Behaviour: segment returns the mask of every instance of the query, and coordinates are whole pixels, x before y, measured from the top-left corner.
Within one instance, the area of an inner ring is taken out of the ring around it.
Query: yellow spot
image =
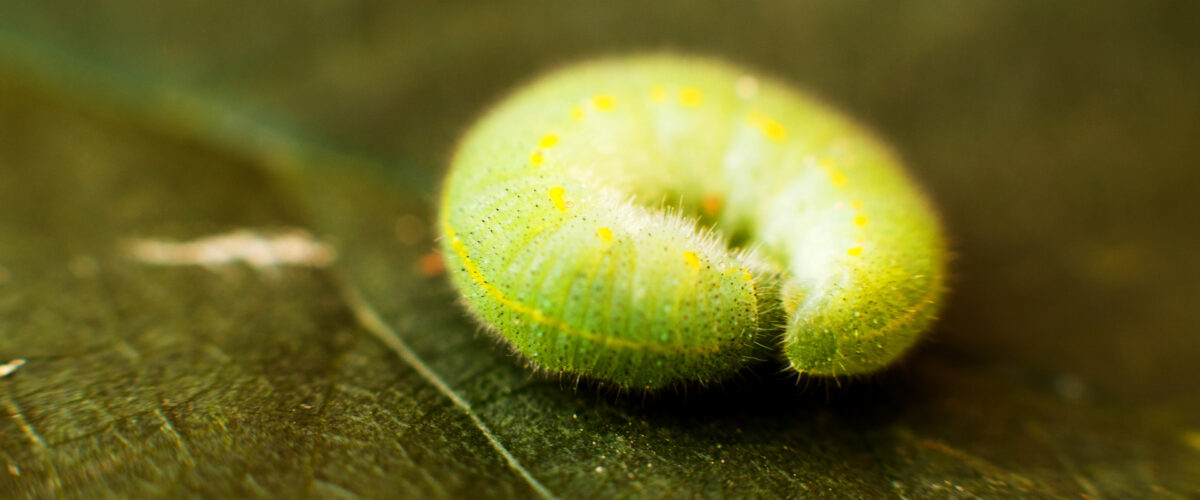
[[[852,201],[851,202],[851,206],[854,210],[858,211],[862,210],[864,206],[861,200],[854,200]]]
[[[699,269],[700,265],[700,259],[696,253],[691,251],[687,251],[683,253],[685,262],[688,266],[694,269]]]
[[[667,98],[668,91],[664,86],[660,85],[655,85],[651,90],[651,98],[654,102],[659,103],[664,102]]]
[[[702,210],[704,214],[710,216],[718,214],[723,207],[723,200],[721,196],[717,194],[706,194],[702,201]]]
[[[769,139],[776,142],[781,142],[787,138],[787,130],[782,124],[756,111],[752,111],[748,116],[748,120],[754,125]]]
[[[847,179],[845,175],[839,172],[833,172],[830,176],[830,182],[836,187],[842,187],[846,185]]]
[[[850,248],[847,252],[848,255],[853,256],[858,256],[862,254],[863,248],[860,246],[857,246]]]
[[[544,156],[541,151],[537,151],[532,153],[530,157],[530,162],[535,165],[541,165],[544,160]]]
[[[613,237],[610,229],[606,227],[602,227],[597,230],[597,236],[606,242],[611,242]]]
[[[703,94],[700,90],[693,87],[685,87],[680,91],[679,100],[684,106],[691,107],[699,106],[703,98]]]
[[[570,115],[572,119],[576,121],[580,121],[584,119],[585,115],[584,110],[580,107],[574,107],[571,111]]]
[[[538,145],[541,148],[546,149],[550,148],[554,146],[558,143],[558,136],[554,134],[547,134],[540,139]]]
[[[772,120],[767,122],[764,128],[764,132],[767,137],[777,142],[782,141],[787,138],[787,131],[785,127],[778,122]]]
[[[592,100],[593,105],[597,110],[604,111],[610,111],[615,107],[616,103],[615,99],[613,96],[606,94],[601,94],[593,97]]]
[[[853,221],[855,225],[861,227],[866,225],[869,219],[864,215],[860,214],[855,217]]]
[[[564,201],[565,191],[563,187],[556,186],[549,189],[549,195],[558,210],[562,211],[566,211],[568,207],[565,200]]]

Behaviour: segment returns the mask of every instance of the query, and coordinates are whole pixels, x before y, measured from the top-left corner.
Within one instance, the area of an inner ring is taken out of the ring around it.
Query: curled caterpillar
[[[943,293],[945,258],[942,230],[936,214],[887,148],[850,120],[797,91],[721,62],[667,55],[598,60],[557,70],[510,96],[472,127],[454,156],[442,196],[439,221],[447,267],[469,310],[537,367],[556,373],[578,374],[628,388],[652,389],[685,380],[717,381],[756,361],[777,355],[797,372],[836,376],[870,373],[899,358],[931,323]]]

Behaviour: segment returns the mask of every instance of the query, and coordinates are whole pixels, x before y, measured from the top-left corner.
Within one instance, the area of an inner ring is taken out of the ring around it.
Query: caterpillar
[[[539,370],[581,376],[630,389],[653,389],[687,381],[718,382],[754,362],[777,357],[797,372],[825,376],[868,374],[900,358],[931,324],[943,295],[945,267],[944,236],[935,211],[888,148],[857,124],[803,93],[730,64],[701,58],[662,54],[598,59],[553,71],[514,93],[477,121],[458,145],[444,184],[439,212],[440,242],[449,275],[469,311]]]

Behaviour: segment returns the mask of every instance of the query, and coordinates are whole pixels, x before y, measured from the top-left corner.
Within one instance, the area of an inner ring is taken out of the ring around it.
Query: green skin
[[[797,372],[834,376],[871,373],[898,359],[931,323],[942,295],[945,257],[942,233],[936,215],[889,151],[860,127],[807,96],[734,67],[706,60],[660,55],[595,61],[553,72],[508,98],[473,126],[455,156],[445,185],[440,214],[441,242],[451,278],[473,313],[540,369],[603,380],[621,387],[651,389],[683,381],[716,382],[756,361],[781,354]],[[747,243],[754,252],[735,249]]]

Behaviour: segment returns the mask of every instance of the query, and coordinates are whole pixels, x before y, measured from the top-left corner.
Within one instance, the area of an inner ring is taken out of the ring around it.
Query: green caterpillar
[[[942,295],[945,260],[943,237],[938,217],[888,149],[853,122],[803,94],[736,67],[704,59],[659,55],[598,60],[555,71],[512,95],[473,126],[456,152],[444,187],[439,220],[447,268],[468,309],[539,369],[600,379],[624,388],[656,388],[682,381],[717,381],[761,359],[782,355],[797,372],[836,376],[870,373],[901,357],[932,321]]]

